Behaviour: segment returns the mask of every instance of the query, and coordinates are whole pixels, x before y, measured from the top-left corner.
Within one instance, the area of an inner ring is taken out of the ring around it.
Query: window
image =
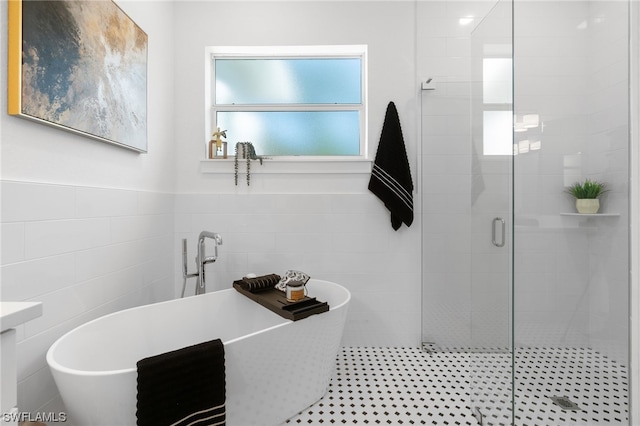
[[[207,102],[209,109],[206,121],[208,140],[218,127],[226,132],[230,151],[237,142],[252,142],[258,155],[282,159],[302,157],[320,159],[353,158],[366,157],[366,46],[353,46],[235,47],[212,47],[207,50],[207,73],[208,77]]]

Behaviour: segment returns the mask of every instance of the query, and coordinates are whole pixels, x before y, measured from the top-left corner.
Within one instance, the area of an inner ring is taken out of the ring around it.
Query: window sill
[[[258,160],[251,160],[251,174],[370,174],[372,166],[372,160],[363,158],[328,159],[322,158],[290,158],[285,159],[264,159],[262,166]],[[226,174],[230,174],[234,173],[234,158],[226,159],[200,160],[200,173]],[[241,172],[245,170],[245,159],[239,162],[239,168]]]

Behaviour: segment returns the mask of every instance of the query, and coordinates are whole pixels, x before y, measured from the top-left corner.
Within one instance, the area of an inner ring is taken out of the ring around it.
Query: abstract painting
[[[112,0],[54,1],[9,0],[8,114],[19,116],[141,152],[147,152],[147,35]]]

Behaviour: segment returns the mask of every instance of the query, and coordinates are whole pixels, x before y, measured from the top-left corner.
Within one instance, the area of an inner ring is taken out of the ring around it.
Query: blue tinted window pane
[[[295,112],[217,112],[217,126],[227,131],[227,140],[232,151],[236,142],[252,142],[258,155],[275,156],[303,156],[320,155],[355,156],[360,155],[359,124],[359,113],[355,111],[299,111]]]
[[[216,104],[359,104],[361,100],[361,60],[357,58],[300,58],[296,59],[215,59],[215,92]]]

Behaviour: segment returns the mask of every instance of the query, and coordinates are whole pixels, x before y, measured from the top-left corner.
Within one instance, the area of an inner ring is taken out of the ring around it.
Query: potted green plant
[[[576,199],[576,208],[579,213],[590,214],[594,214],[598,212],[600,206],[599,197],[603,194],[608,191],[606,184],[595,180],[585,179],[585,182],[576,182],[567,188],[567,192]]]

